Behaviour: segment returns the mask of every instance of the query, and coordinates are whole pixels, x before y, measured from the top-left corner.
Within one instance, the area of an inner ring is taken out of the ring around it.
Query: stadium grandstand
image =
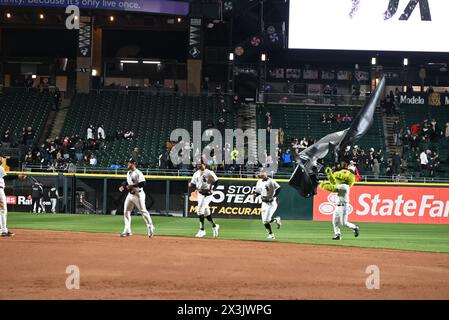
[[[269,161],[278,161],[279,169],[274,175],[288,177],[299,160],[299,153],[325,135],[348,128],[369,97],[381,77],[387,77],[387,86],[382,101],[376,110],[370,130],[358,143],[347,150],[340,150],[339,160],[328,156],[323,164],[334,166],[356,165],[360,176],[367,180],[443,180],[449,178],[448,129],[447,61],[435,52],[424,57],[416,53],[405,54],[400,52],[385,55],[371,51],[353,51],[335,57],[331,51],[307,50],[298,55],[289,41],[291,36],[282,27],[287,15],[283,4],[275,1],[261,9],[267,23],[260,25],[260,18],[252,14],[257,11],[249,1],[242,1],[238,6],[216,11],[218,4],[206,7],[196,2],[179,1],[156,12],[151,8],[127,12],[92,9],[82,17],[80,26],[56,6],[41,8],[30,6],[1,6],[2,60],[0,108],[3,117],[0,124],[2,153],[9,156],[9,164],[17,169],[63,172],[123,172],[127,158],[136,157],[148,173],[184,174],[193,170],[193,166],[173,165],[169,152],[180,140],[170,141],[172,131],[181,128],[193,135],[194,121],[201,121],[202,132],[215,128],[224,133],[224,129],[278,130],[276,155],[269,155]],[[245,142],[245,164],[225,165],[222,161],[202,155],[208,164],[229,175],[253,176],[259,166],[268,164],[266,158],[257,165],[247,162],[251,143]],[[245,13],[251,13],[249,22],[235,19],[234,23],[239,32],[229,30],[228,21]],[[231,152],[233,147],[222,145],[224,151]],[[196,14],[204,18],[201,22],[193,20]],[[428,164],[421,164],[423,152]],[[189,153],[195,152],[190,145]]]
[[[150,319],[298,319],[309,306],[312,315],[347,311],[346,316],[390,315],[381,304],[377,309],[362,301],[363,312],[353,311],[351,300],[410,300],[414,303],[390,305],[403,319],[419,310],[429,316],[446,303],[430,304],[430,309],[419,300],[449,300],[449,40],[449,0],[0,0],[0,311],[3,319],[22,317],[23,312],[46,316],[53,313],[63,320],[66,313],[79,319],[92,315],[86,308],[96,308],[95,301],[81,302],[70,308],[71,300],[115,300],[98,304],[102,317],[131,317],[133,311]],[[22,309],[17,301],[2,304],[2,300],[34,300]],[[300,300],[326,299],[324,307]],[[63,313],[53,312],[57,305],[64,307]],[[146,300],[142,303],[123,303],[136,299]]]

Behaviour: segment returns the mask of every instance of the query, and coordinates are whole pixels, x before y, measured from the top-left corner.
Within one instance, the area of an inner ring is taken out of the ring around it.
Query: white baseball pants
[[[197,193],[198,197],[198,204],[197,215],[202,215],[207,216],[211,215],[211,212],[209,206],[210,203],[213,199],[213,195],[205,196],[201,194],[199,192]]]
[[[348,221],[349,207],[346,203],[345,205],[341,206],[337,206],[333,214],[333,227],[335,235],[340,234],[341,234],[340,227],[342,225],[347,227],[353,230],[356,229],[356,226]]]
[[[56,212],[57,199],[56,198],[52,198],[50,199],[51,203],[51,212],[54,213]]]
[[[0,224],[1,232],[8,232],[7,223],[7,207],[6,196],[3,188],[0,188]]]
[[[131,233],[131,214],[132,210],[136,207],[141,214],[146,224],[148,229],[153,225],[151,216],[150,215],[146,208],[145,199],[147,199],[143,190],[134,194],[128,193],[128,194],[125,200],[124,207],[124,233]]]
[[[271,203],[263,202],[262,201],[261,209],[261,213],[262,221],[264,224],[269,223],[271,222],[273,215],[277,209],[278,205],[276,199],[274,199]]]

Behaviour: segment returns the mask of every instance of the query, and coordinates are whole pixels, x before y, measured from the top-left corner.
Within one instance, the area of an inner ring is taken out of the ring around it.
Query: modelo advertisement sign
[[[349,221],[355,222],[398,223],[425,224],[449,224],[449,188],[427,187],[380,186],[353,186],[350,192]],[[319,190],[314,199],[313,218],[314,221],[331,221],[333,213],[337,209],[338,198],[337,194]]]
[[[431,93],[432,94],[422,93],[417,93],[407,94],[405,93],[400,95],[399,101],[400,105],[417,105],[440,106],[449,106],[449,94]]]
[[[449,20],[447,16],[449,11],[449,1],[445,0],[290,0],[289,17],[289,48],[294,49],[364,50],[379,51],[397,51],[434,52],[449,52],[449,43],[443,36],[444,30],[449,30]]]
[[[261,212],[261,200],[258,196],[255,200],[252,195],[255,190],[256,181],[232,181],[220,180],[218,185],[213,193],[213,199],[209,206],[212,214],[216,217],[256,218],[260,218]],[[197,198],[197,192],[190,192],[188,204],[188,216],[197,216],[197,209],[198,205]]]

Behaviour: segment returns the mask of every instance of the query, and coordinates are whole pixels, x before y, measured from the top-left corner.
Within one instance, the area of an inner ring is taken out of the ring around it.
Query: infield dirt
[[[271,242],[240,241],[167,237],[156,237],[152,239],[142,236],[121,238],[114,234],[104,234],[27,230],[15,230],[17,234],[14,238],[0,238],[0,299],[449,299],[449,254],[428,253],[405,251],[291,244]],[[66,269],[67,265],[77,265],[80,271],[80,290],[70,290],[66,289]],[[365,285],[367,277],[366,268],[374,264],[380,268],[380,290],[368,290]]]

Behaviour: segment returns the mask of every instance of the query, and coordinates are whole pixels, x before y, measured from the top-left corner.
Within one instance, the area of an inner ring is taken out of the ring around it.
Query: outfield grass
[[[292,220],[283,221],[283,227],[279,230],[274,229],[276,236],[276,241],[294,243],[315,244],[377,248],[381,248],[449,253],[449,225],[443,225],[380,224],[370,223],[361,223],[361,236],[355,239],[349,229],[342,229],[343,239],[338,242],[332,241],[332,227],[330,222],[319,222]],[[33,214],[25,213],[8,213],[8,224],[11,229],[29,229],[111,233],[118,233],[122,231],[123,225],[123,217],[106,215]],[[220,239],[253,240],[265,240],[266,234],[264,227],[259,219],[215,219],[220,225]],[[194,236],[198,229],[198,220],[193,218],[158,217],[156,215],[153,219],[156,227],[156,235],[165,236],[181,236],[190,237]],[[133,234],[146,234],[146,229],[143,220],[140,216],[133,216]],[[206,220],[207,237],[212,237],[212,232],[210,226]]]

